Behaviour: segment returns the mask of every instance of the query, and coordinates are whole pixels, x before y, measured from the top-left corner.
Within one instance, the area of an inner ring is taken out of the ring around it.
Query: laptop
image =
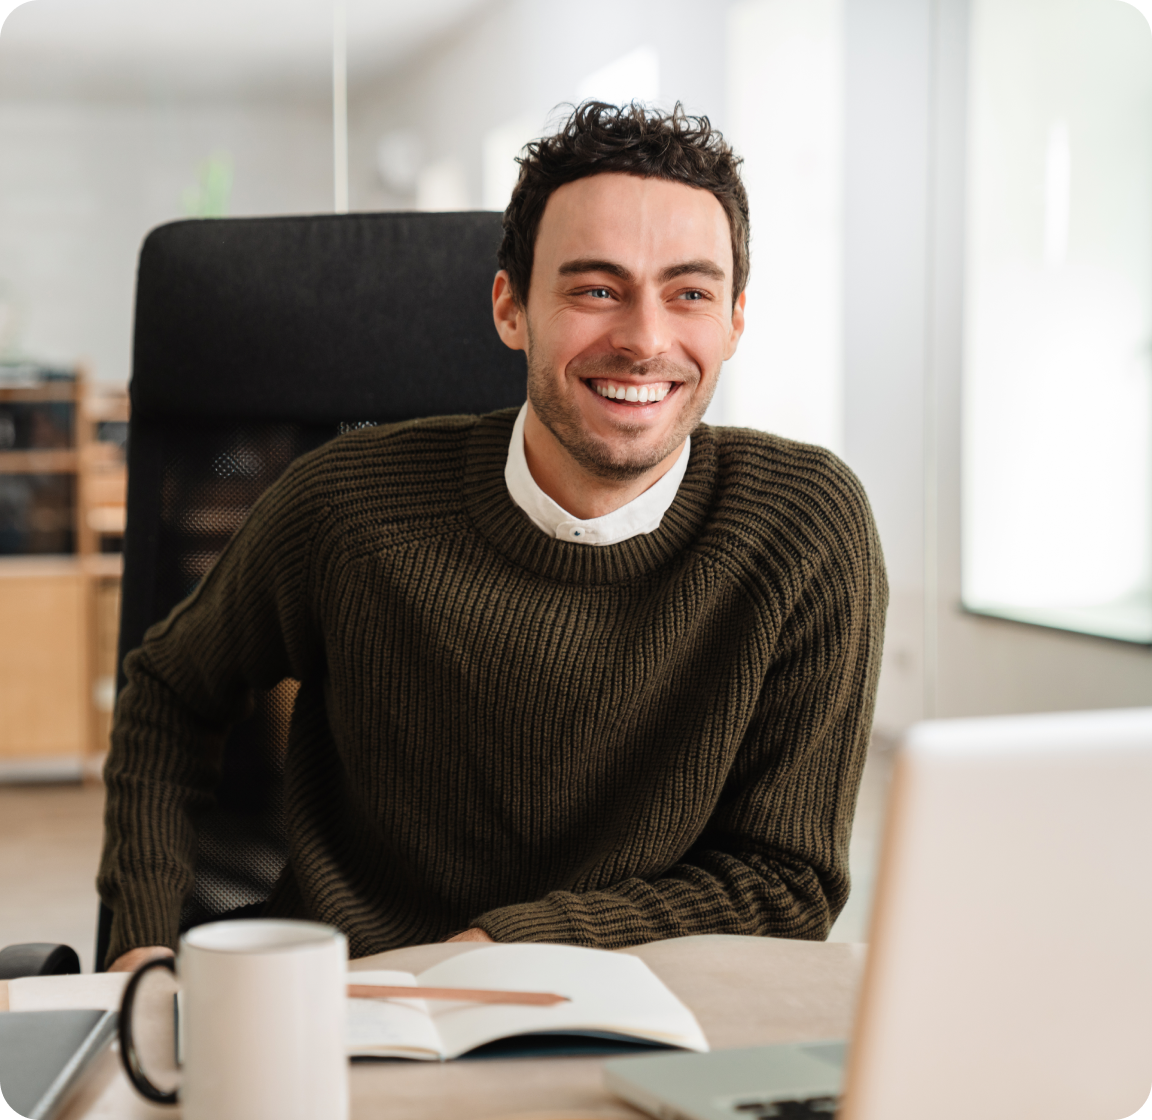
[[[0,1120],[11,1120],[16,1117],[32,1120],[52,1120],[61,1114],[89,1074],[96,1059],[110,1043],[116,1032],[117,1012],[97,1010],[43,1010],[37,1011],[0,1013]]]
[[[851,1044],[831,1039],[742,1050],[623,1059],[606,1063],[606,1086],[631,1104],[663,1120],[749,1120],[838,1116],[842,1120],[1121,1120],[1138,1112],[1152,1088],[1152,708],[924,722],[911,729],[896,758],[870,935],[870,949]]]

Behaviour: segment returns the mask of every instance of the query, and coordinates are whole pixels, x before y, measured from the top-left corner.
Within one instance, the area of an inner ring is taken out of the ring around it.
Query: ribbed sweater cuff
[[[489,911],[472,922],[472,927],[481,929],[497,942],[526,942],[585,943],[587,939],[574,926],[570,917],[556,901],[547,898],[533,902],[512,905]]]
[[[118,897],[113,907],[113,921],[106,965],[133,948],[156,946],[166,946],[176,951],[178,943],[181,900],[142,886],[130,886],[121,884],[117,892]]]

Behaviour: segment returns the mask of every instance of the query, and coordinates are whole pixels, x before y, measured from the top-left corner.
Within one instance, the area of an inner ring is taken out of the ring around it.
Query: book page
[[[22,977],[8,981],[9,1009],[15,1011],[66,1009],[85,1009],[118,1010],[124,990],[131,974],[126,973],[79,974]]]
[[[637,957],[598,950],[547,944],[496,945],[453,957],[428,969],[416,978],[421,986],[457,987],[551,992],[569,997],[569,1002],[548,1007],[432,1002],[428,1005],[446,1057],[453,1058],[496,1039],[537,1032],[617,1034],[649,1042],[707,1052],[708,1044],[691,1011]]]
[[[346,1036],[347,1050],[350,1057],[395,1057],[438,1061],[442,1056],[441,1041],[425,1000],[417,999],[373,999],[347,998]],[[382,970],[348,972],[348,983],[412,987],[416,985],[415,977],[408,973]]]

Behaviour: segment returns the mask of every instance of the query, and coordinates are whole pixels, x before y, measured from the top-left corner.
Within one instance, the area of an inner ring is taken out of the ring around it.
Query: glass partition
[[[1032,623],[1137,642],[1152,642],[1152,31],[1140,9],[1121,0],[974,0],[970,83],[969,194],[964,391],[963,603],[970,610]]]

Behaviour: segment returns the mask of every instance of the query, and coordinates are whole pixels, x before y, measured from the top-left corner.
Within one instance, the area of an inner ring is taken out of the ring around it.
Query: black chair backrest
[[[184,221],[153,230],[142,246],[138,272],[129,444],[129,487],[119,658],[140,645],[145,630],[193,590],[260,496],[294,458],[352,427],[430,415],[488,411],[524,401],[524,358],[501,345],[491,321],[490,293],[501,229],[498,213],[431,214],[417,213]],[[288,682],[258,697],[254,715],[230,732],[214,805],[199,822],[196,882],[181,918],[182,929],[265,898],[285,863],[280,779],[295,686]],[[103,963],[110,915],[102,913],[96,960]]]

